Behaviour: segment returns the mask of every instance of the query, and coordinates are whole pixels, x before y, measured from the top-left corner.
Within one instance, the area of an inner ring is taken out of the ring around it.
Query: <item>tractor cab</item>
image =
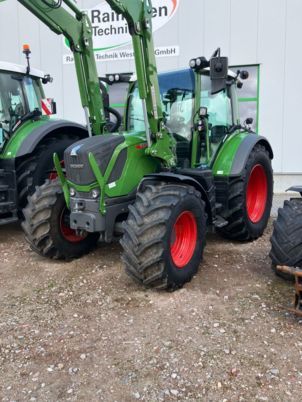
[[[166,127],[176,141],[177,166],[181,168],[209,167],[223,141],[239,121],[237,107],[236,74],[229,70],[226,88],[214,94],[212,92],[212,82],[210,76],[210,69],[206,68],[199,77],[192,69],[163,73],[159,75],[159,85],[162,105]],[[140,132],[145,130],[143,111],[141,100],[139,94],[137,83],[134,83],[128,97],[126,125],[127,123],[127,131],[134,132]],[[199,124],[201,117],[207,118],[207,129],[195,130],[195,126]],[[200,116],[201,111],[206,115]]]
[[[42,115],[42,101],[45,97],[44,91],[42,86],[42,82],[45,78],[44,74],[40,71],[35,69],[31,69],[30,74],[26,74],[26,67],[9,63],[0,62],[0,147],[12,135],[21,124],[29,119],[37,118]]]

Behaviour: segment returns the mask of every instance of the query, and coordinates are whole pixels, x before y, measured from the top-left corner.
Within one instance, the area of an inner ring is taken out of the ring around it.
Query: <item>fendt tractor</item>
[[[53,159],[53,152],[57,153],[59,158],[63,161],[63,153],[66,148],[73,143],[88,136],[87,127],[73,122],[51,118],[56,111],[55,101],[45,97],[43,85],[53,81],[51,77],[30,66],[30,57],[31,51],[28,45],[25,45],[23,51],[27,60],[26,66],[17,65],[12,63],[0,62],[0,225],[17,221],[22,215],[21,210],[26,206],[27,196],[33,194],[35,187],[43,184],[46,179],[54,179],[57,175],[54,168]],[[121,123],[121,118],[118,112],[109,107],[108,95],[104,83],[101,81],[96,83],[94,90],[99,92],[104,100],[104,116],[98,118],[98,122],[102,120],[104,128],[116,131]],[[89,95],[83,94],[84,88],[81,84],[83,102],[85,107],[90,107],[91,116],[93,107],[88,103]],[[95,107],[99,107],[93,118],[97,120],[96,116],[101,116],[103,106],[100,101]],[[86,79],[86,70],[78,72],[80,79]],[[82,68],[82,61],[77,59],[77,69]],[[91,73],[97,75],[92,66],[87,67]],[[95,131],[96,135],[101,132],[101,123]],[[112,83],[105,76],[102,81]]]
[[[157,75],[152,32],[152,5],[150,0],[107,0],[108,4],[127,21],[133,42],[137,79],[132,85],[129,93],[126,112],[126,131],[119,134],[106,134],[82,140],[67,148],[64,154],[65,174],[58,155],[53,156],[59,179],[38,187],[24,211],[25,220],[23,224],[27,239],[33,250],[48,258],[67,259],[81,256],[97,244],[98,239],[108,243],[120,236],[126,272],[145,286],[175,290],[190,280],[197,271],[205,246],[207,227],[214,228],[227,238],[243,241],[253,240],[262,235],[270,215],[273,190],[272,162],[273,152],[268,140],[250,131],[250,119],[242,126],[239,119],[236,89],[248,75],[244,71],[235,73],[228,70],[228,59],[217,50],[209,61],[204,57],[192,58],[189,69]],[[46,23],[50,14],[59,18],[62,26],[71,26],[73,20],[87,21],[87,16],[68,0],[58,1],[19,1]],[[86,44],[84,28],[79,44]],[[93,91],[90,96],[96,101],[100,95]],[[67,15],[67,5],[72,12]]]

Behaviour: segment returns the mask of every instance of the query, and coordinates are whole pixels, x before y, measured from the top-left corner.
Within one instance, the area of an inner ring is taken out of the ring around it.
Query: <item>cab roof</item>
[[[12,72],[17,73],[26,74],[26,66],[13,63],[5,62],[0,61],[0,69],[1,71]],[[33,68],[30,69],[30,73],[29,75],[39,78],[44,78],[45,73],[40,70]]]

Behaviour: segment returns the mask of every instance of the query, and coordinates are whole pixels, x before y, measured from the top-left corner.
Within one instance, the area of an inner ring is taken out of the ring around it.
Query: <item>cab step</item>
[[[0,217],[0,226],[5,225],[12,223],[18,222],[18,220],[19,220],[17,216],[14,216],[5,218],[1,218],[1,215]]]
[[[216,218],[213,223],[216,229],[217,228],[222,228],[228,225],[228,221],[226,220],[222,217],[218,215],[217,214]]]

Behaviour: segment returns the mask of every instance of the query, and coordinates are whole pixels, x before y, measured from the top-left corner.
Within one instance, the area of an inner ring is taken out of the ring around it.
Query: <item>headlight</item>
[[[202,60],[199,58],[197,58],[196,61],[196,65],[197,67],[201,66]]]
[[[115,76],[115,80],[117,83],[120,79],[120,77],[117,73]]]
[[[95,189],[93,189],[91,193],[93,199],[97,199],[99,196],[99,190]]]
[[[194,59],[192,59],[189,64],[191,68],[195,68],[196,66],[196,60]]]
[[[71,187],[69,191],[70,192],[70,196],[73,197],[76,195],[76,190],[75,189]]]

